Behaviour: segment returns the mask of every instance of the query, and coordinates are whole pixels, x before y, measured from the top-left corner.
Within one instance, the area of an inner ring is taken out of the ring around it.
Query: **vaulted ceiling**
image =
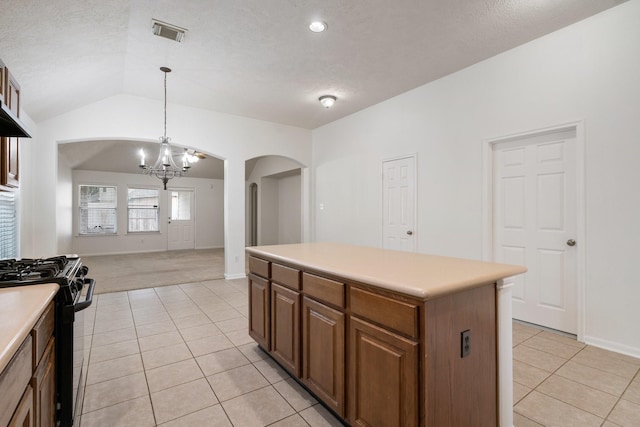
[[[214,0],[3,0],[0,12],[0,54],[23,87],[22,108],[37,122],[113,95],[124,93],[162,100],[162,66],[171,67],[167,92],[170,102],[312,129],[350,114],[619,4],[621,0]],[[189,29],[182,43],[178,43],[152,35],[151,24],[153,18]],[[339,101],[328,111],[318,103],[318,96],[333,93]],[[328,30],[319,34],[308,31],[309,22],[316,19],[328,22]]]

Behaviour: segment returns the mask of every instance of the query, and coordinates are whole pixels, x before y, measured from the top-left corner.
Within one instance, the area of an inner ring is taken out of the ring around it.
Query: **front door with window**
[[[168,224],[168,250],[175,250],[192,249],[195,247],[194,234],[194,192],[191,190],[167,190],[168,198],[169,213]]]

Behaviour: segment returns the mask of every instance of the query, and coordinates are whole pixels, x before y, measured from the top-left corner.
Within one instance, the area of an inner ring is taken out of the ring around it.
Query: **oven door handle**
[[[92,300],[95,286],[95,279],[89,279],[85,278],[84,281],[85,284],[89,283],[89,287],[84,301],[78,303],[74,305],[74,312],[82,311],[87,308],[92,304]]]

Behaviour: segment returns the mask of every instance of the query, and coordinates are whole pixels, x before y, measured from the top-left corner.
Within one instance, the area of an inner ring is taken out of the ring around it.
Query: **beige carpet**
[[[204,249],[202,250],[192,250],[159,252],[119,255],[91,256],[82,256],[83,264],[89,268],[88,276],[96,280],[95,294],[162,286],[189,283],[224,278],[224,249]]]

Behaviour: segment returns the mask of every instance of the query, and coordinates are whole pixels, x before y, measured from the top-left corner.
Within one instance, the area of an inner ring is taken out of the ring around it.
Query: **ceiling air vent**
[[[154,19],[152,20],[153,26],[153,34],[162,37],[179,42],[182,41],[187,30],[183,28],[160,21]]]

